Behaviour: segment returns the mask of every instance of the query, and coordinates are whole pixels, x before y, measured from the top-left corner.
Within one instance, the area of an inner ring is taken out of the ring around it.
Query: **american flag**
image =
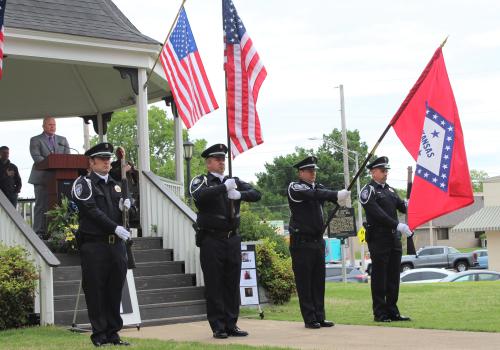
[[[242,21],[238,15],[232,0],[223,0],[223,13],[225,52],[226,90],[229,135],[231,140],[231,148],[233,157],[263,142],[256,106],[259,90],[267,74],[266,70],[250,38]]]
[[[167,42],[164,46],[160,55],[160,59],[168,81],[172,91],[179,115],[188,129],[192,127],[202,116],[218,108],[217,103],[209,82],[184,8],[181,8],[179,15],[178,20]]]
[[[6,0],[0,0],[0,79],[2,78],[3,68],[2,69],[3,63],[4,43],[4,16],[5,12]]]

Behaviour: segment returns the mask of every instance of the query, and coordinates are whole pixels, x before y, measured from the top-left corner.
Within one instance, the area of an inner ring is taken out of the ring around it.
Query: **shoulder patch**
[[[373,191],[374,191],[373,187],[371,185],[367,185],[362,188],[359,198],[360,196],[360,201],[362,204],[366,204],[369,200]]]
[[[189,188],[190,193],[191,195],[201,188],[204,183],[207,184],[207,177],[204,175],[200,175],[195,177],[191,180],[191,182]]]
[[[291,188],[295,191],[305,191],[311,189],[306,185],[301,183],[293,182],[291,184]]]
[[[77,200],[84,201],[89,200],[92,195],[92,187],[91,180],[85,177],[85,176],[81,176],[75,180],[73,184],[72,191],[72,197]]]

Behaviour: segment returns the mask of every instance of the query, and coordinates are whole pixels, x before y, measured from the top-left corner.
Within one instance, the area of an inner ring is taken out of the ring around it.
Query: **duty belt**
[[[228,239],[238,234],[238,229],[228,230],[218,230],[214,229],[200,228],[200,231],[206,233],[210,237],[220,239]]]
[[[305,243],[318,242],[322,242],[324,237],[316,235],[310,235],[298,234],[294,233],[296,234],[291,234],[291,241],[295,243]]]
[[[93,236],[95,235],[82,234],[82,244],[87,243],[96,243],[94,242],[106,243],[111,245],[119,243],[122,241],[116,234]]]

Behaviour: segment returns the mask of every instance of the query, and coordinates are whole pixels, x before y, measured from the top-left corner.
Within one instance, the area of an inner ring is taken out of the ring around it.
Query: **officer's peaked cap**
[[[372,162],[367,165],[366,167],[371,170],[372,169],[377,168],[390,169],[388,157],[384,156],[383,156],[376,159]]]
[[[313,168],[311,169],[319,169],[319,167],[317,165],[317,157],[313,156],[310,156],[292,166],[300,170]]]
[[[106,142],[95,145],[91,148],[85,152],[85,155],[91,158],[96,157],[106,158],[110,158],[113,156],[113,152],[114,148],[112,144],[107,142]]]
[[[225,157],[228,151],[228,148],[223,144],[215,144],[205,149],[201,154],[202,158],[217,157]]]

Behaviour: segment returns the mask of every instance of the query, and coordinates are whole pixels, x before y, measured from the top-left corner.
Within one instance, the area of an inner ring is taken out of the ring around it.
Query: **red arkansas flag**
[[[474,203],[473,194],[464,143],[463,133],[455,100],[446,69],[441,46],[435,53],[416,83],[391,121],[394,130],[408,151],[417,162],[414,181],[408,209],[408,224],[412,230],[418,226],[435,218]]]

